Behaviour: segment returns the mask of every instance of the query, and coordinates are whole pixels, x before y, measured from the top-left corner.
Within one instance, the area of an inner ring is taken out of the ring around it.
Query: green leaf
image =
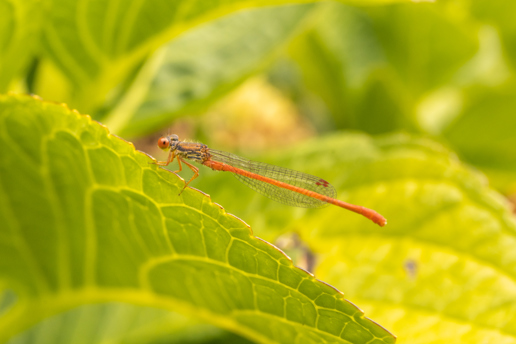
[[[99,302],[124,302],[178,311],[261,342],[289,343],[293,342],[394,343],[394,337],[383,328],[366,318],[360,310],[342,297],[342,293],[292,265],[291,260],[275,247],[253,236],[248,225],[226,212],[203,193],[189,188],[179,195],[184,183],[173,174],[150,163],[151,159],[123,140],[109,134],[106,128],[62,106],[23,96],[1,96],[0,102],[0,218],[3,226],[0,232],[0,288],[6,295],[14,294],[0,311],[0,341],[5,340],[47,317],[83,304]]]
[[[121,3],[112,0],[107,2],[84,1],[52,0],[44,33],[44,45],[48,54],[57,66],[68,76],[76,91],[71,105],[87,112],[95,111],[114,95],[109,95],[117,86],[129,77],[131,72],[148,56],[161,46],[182,33],[196,26],[242,9],[296,2],[294,1],[269,1],[227,0],[215,2],[198,1],[133,1]]]
[[[245,79],[265,66],[270,59],[301,26],[312,11],[314,5],[301,5],[264,8],[240,12],[191,30],[170,42],[149,59],[120,105],[103,121],[112,131],[134,136],[155,130],[164,126],[177,116],[195,110],[212,102],[238,85]],[[265,30],[264,23],[268,23]]]
[[[512,14],[516,9],[516,4],[510,0],[501,0],[496,2],[490,3],[480,0],[471,0],[468,4],[473,15],[479,20],[489,25],[497,28],[497,32],[501,37],[507,57],[512,62],[513,70],[516,65],[516,23]]]
[[[158,48],[191,28],[240,10],[275,5],[315,2],[317,0],[227,0],[212,2],[199,0],[165,1],[127,1],[122,4],[115,0],[99,2],[87,1],[52,0],[49,6],[43,38],[45,50],[56,65],[68,76],[76,91],[71,104],[85,112],[96,111],[115,95],[109,92],[116,92],[115,87],[128,79],[131,73],[138,65]],[[359,3],[387,3],[383,0],[366,0]]]
[[[506,49],[511,49],[503,44],[512,31],[506,25],[514,26],[506,6],[486,6],[484,2],[473,1],[471,7],[463,8],[448,2],[415,6],[400,4],[383,7],[358,8],[335,3],[329,5],[324,16],[326,21],[318,23],[315,28],[295,41],[291,49],[291,56],[300,66],[307,87],[325,102],[333,127],[358,129],[375,134],[403,130],[428,133],[449,144],[463,159],[479,168],[488,175],[497,188],[507,194],[515,191],[514,141],[511,129],[515,127],[511,110],[514,106],[514,76],[506,61]],[[494,18],[504,17],[496,27]]]
[[[40,30],[41,18],[41,2],[36,0],[18,1],[0,0],[0,92],[5,92],[13,78],[17,77],[21,70],[26,66],[36,47]]]
[[[458,22],[452,11],[448,11],[445,5],[433,4],[398,4],[382,7],[359,8],[331,2],[321,16],[325,19],[317,23],[313,30],[297,40],[291,50],[292,58],[299,64],[307,88],[322,99],[330,112],[334,127],[363,130],[375,134],[404,129],[418,131],[415,113],[420,97],[433,90],[455,82],[455,78],[465,63],[473,57],[478,47],[477,27],[468,23]]]
[[[457,151],[463,158],[485,171],[497,187],[508,192],[516,190],[516,143],[515,129],[516,125],[516,116],[514,116],[514,110],[516,103],[515,81],[499,87],[477,87],[469,89],[463,94],[461,105],[462,109],[454,120],[443,130],[442,135]]]
[[[339,192],[339,199],[373,208],[387,218],[389,224],[381,229],[359,216],[336,207],[312,210],[291,209],[273,204],[260,195],[248,195],[244,187],[216,186],[221,178],[232,179],[226,174],[205,176],[201,187],[226,205],[226,209],[255,223],[255,231],[268,230],[268,239],[288,230],[297,232],[316,254],[318,264],[314,273],[342,290],[382,324],[395,331],[401,342],[409,343],[516,343],[516,220],[506,200],[488,186],[484,177],[460,162],[453,153],[432,141],[405,135],[391,135],[374,139],[365,135],[348,133],[311,141],[277,156],[272,163],[317,175],[334,184]],[[255,213],[273,213],[260,221],[258,216],[247,216],[247,202],[251,203]]]
[[[454,11],[449,9],[445,4],[422,4],[418,6],[409,6],[405,3],[382,8],[370,8],[367,12],[372,21],[376,36],[384,49],[383,52],[389,64],[393,66],[396,74],[407,87],[408,95],[417,96],[429,90],[436,88],[453,81],[460,68],[474,56],[478,48],[478,28],[464,19],[458,19]]]
[[[516,221],[506,201],[486,185],[485,178],[460,163],[453,154],[441,149],[436,151],[428,150],[426,141],[390,138],[371,142],[371,148],[382,153],[382,159],[363,167],[343,166],[351,170],[345,184],[353,185],[365,175],[369,182],[356,193],[364,198],[368,192],[384,186],[385,204],[379,207],[389,219],[389,227],[382,233],[367,230],[359,232],[351,227],[340,227],[330,224],[320,228],[317,251],[324,252],[317,274],[334,283],[348,294],[367,302],[360,302],[383,324],[388,324],[408,343],[449,343],[459,340],[466,343],[516,343],[516,295],[515,291],[516,259],[513,248],[516,243]],[[385,170],[381,176],[370,175],[366,171]],[[359,197],[352,197],[350,201],[360,201]]]

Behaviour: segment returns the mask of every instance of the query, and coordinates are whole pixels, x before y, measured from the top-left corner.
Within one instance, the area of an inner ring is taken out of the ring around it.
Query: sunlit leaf
[[[371,146],[384,152],[382,160],[372,161],[368,169],[347,167],[353,171],[348,185],[375,166],[384,171],[379,175],[368,175],[370,182],[362,187],[350,201],[358,201],[377,188],[383,186],[384,204],[378,206],[389,219],[389,227],[382,233],[368,229],[359,232],[352,227],[329,225],[320,228],[314,247],[321,255],[321,264],[316,271],[317,275],[330,280],[346,292],[365,302],[367,310],[396,330],[403,342],[410,343],[516,343],[516,286],[514,282],[516,259],[513,248],[516,243],[516,221],[506,202],[487,185],[484,178],[463,165],[451,154],[445,151],[437,154],[417,147],[417,141],[410,139],[397,142],[391,139],[377,141]]]
[[[273,163],[315,174],[333,183],[339,189],[339,199],[373,208],[386,217],[389,223],[382,230],[357,215],[332,206],[323,209],[303,210],[273,204],[262,196],[254,195],[236,184],[229,188],[220,181],[231,177],[226,173],[214,174],[206,172],[201,186],[230,211],[256,222],[255,229],[270,239],[287,230],[299,233],[304,241],[316,253],[318,265],[314,273],[337,286],[354,301],[356,297],[372,317],[396,331],[400,343],[516,343],[516,253],[516,220],[505,200],[488,186],[484,177],[460,162],[455,155],[433,141],[402,135],[392,135],[374,139],[358,134],[344,134],[312,141],[278,155]],[[267,218],[252,215],[247,202],[255,209],[266,209]]]
[[[126,142],[109,134],[106,128],[63,106],[23,96],[2,96],[0,104],[0,218],[3,225],[0,232],[0,296],[9,295],[8,302],[0,304],[0,341],[8,339],[47,317],[83,304],[99,302],[125,302],[177,311],[237,333],[258,342],[305,343],[328,341],[343,343],[394,343],[394,337],[383,328],[366,318],[358,308],[344,299],[340,292],[293,265],[290,259],[275,247],[253,236],[249,227],[239,219],[228,214],[203,193],[189,188],[179,195],[184,182],[173,174],[151,163],[151,159]]]

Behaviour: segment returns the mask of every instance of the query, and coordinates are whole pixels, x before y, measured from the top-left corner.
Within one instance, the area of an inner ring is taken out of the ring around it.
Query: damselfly
[[[194,161],[218,171],[225,171],[232,172],[242,182],[256,191],[278,202],[293,206],[309,208],[317,208],[329,204],[333,204],[364,216],[380,226],[384,226],[387,222],[385,218],[373,210],[361,206],[350,204],[336,199],[336,189],[325,180],[308,174],[285,168],[259,162],[251,161],[230,153],[211,149],[204,144],[179,141],[178,136],[174,134],[159,138],[158,143],[159,148],[170,151],[166,162],[156,162],[161,166],[166,166],[177,159],[180,168],[175,173],[182,171],[182,163],[186,164],[194,173],[191,179],[186,183],[183,189],[199,175],[198,168],[186,161],[185,159]]]

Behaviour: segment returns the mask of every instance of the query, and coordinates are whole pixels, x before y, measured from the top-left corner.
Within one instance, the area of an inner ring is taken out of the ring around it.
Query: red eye
[[[168,139],[164,137],[161,137],[158,141],[158,147],[162,149],[165,149],[169,147],[170,143]]]

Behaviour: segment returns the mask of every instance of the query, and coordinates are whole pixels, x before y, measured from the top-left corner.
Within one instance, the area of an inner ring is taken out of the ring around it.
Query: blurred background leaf
[[[82,2],[72,1],[53,0],[43,37],[46,51],[51,60],[66,76],[70,82],[70,104],[87,112],[97,112],[101,106],[117,93],[116,87],[129,80],[135,69],[155,50],[183,32],[195,26],[238,10],[271,4],[271,1],[223,1],[219,2],[189,1],[135,1],[120,3],[116,1],[102,2],[86,1]]]
[[[123,84],[129,82],[135,71],[149,55],[161,46],[191,28],[239,10],[292,3],[315,2],[313,1],[229,0],[216,2],[194,1],[135,1],[120,3],[116,1],[106,2],[51,0],[49,6],[43,27],[44,33],[42,37],[45,55],[65,76],[68,82],[61,96],[67,96],[67,102],[83,111],[95,114],[102,111],[103,106],[111,104],[125,91]],[[367,3],[385,2],[374,0]]]
[[[510,194],[516,191],[514,160],[516,146],[512,142],[515,125],[509,112],[513,112],[514,73],[506,58],[507,50],[502,32],[508,23],[497,19],[503,10],[496,5],[483,13],[478,2],[459,1],[416,5],[397,4],[381,7],[357,7],[334,3],[321,6],[320,20],[316,21],[312,28],[296,38],[289,48],[289,62],[297,66],[297,71],[303,82],[303,88],[296,77],[291,85],[273,75],[272,82],[289,92],[298,105],[310,104],[302,110],[321,132],[339,129],[354,129],[376,134],[401,130],[432,136],[454,149],[462,158],[486,172],[492,179],[495,186],[505,193]]]
[[[36,48],[39,42],[36,38],[39,34],[42,16],[44,9],[43,4],[36,0],[18,1],[0,0],[0,92],[5,92],[12,80],[18,78],[24,68],[26,68],[32,57],[35,53]]]
[[[177,344],[203,343],[208,344],[224,343],[245,344],[252,343],[244,338],[213,326],[201,323],[176,313],[159,309],[119,303],[107,303],[82,306],[60,314],[45,320],[11,340],[8,344],[22,344],[26,343],[39,344],[63,344],[74,343],[78,344],[115,343],[131,344],[136,343],[160,343]]]
[[[328,106],[328,110],[334,128],[349,128],[365,130],[371,133],[381,133],[399,129],[414,130],[416,125],[413,110],[419,98],[425,93],[451,81],[453,75],[467,59],[472,57],[475,51],[475,32],[461,31],[452,18],[448,18],[433,4],[413,6],[393,6],[378,8],[358,8],[330,2],[321,13],[322,20],[293,46],[291,51],[292,59],[299,64],[307,87],[318,95]]]
[[[460,2],[462,8],[470,10],[474,17],[483,22],[497,29],[497,33],[501,38],[504,48],[511,63],[513,69],[516,65],[516,51],[515,47],[516,39],[516,25],[511,14],[516,9],[516,5],[513,1],[507,0],[502,0],[492,4],[479,0],[464,0]]]
[[[516,104],[516,85],[513,81],[497,87],[491,87],[481,86],[473,87],[464,92],[462,111],[442,133],[447,142],[459,152],[462,157],[487,173],[494,186],[508,193],[516,191],[516,141],[516,118],[515,114]]]
[[[127,102],[134,105],[138,109],[130,108],[123,103],[105,119],[105,123],[114,130],[130,136],[139,136],[150,133],[168,124],[179,115],[193,111],[204,104],[209,103],[234,88],[246,78],[260,70],[278,49],[295,33],[299,30],[312,11],[313,5],[268,8],[241,12],[200,27],[185,34],[172,41],[159,51],[156,56],[149,59],[150,65],[157,64],[151,75],[146,76],[142,73],[137,77],[144,78],[150,82],[148,89],[142,91],[142,82],[135,83],[138,89],[127,94]],[[141,72],[146,72],[152,66],[146,66]],[[270,23],[267,27],[263,28],[263,23]],[[136,114],[131,119],[130,114]]]

